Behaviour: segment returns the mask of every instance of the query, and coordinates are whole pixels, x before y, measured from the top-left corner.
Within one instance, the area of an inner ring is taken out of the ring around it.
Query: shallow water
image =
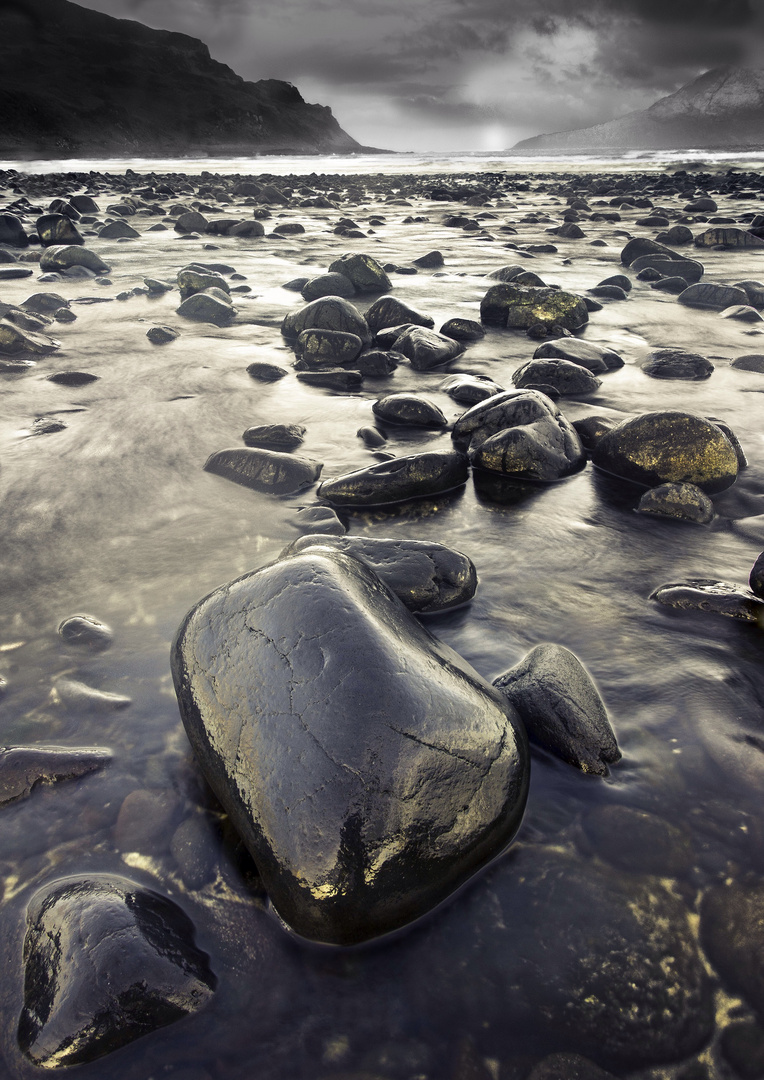
[[[412,207],[387,203],[378,193],[340,210],[276,209],[267,229],[283,217],[303,222],[307,234],[282,240],[180,239],[171,229],[126,243],[87,239],[112,268],[110,287],[77,280],[38,287],[35,279],[1,282],[0,299],[13,304],[46,287],[70,299],[78,321],[50,328],[62,349],[22,375],[0,375],[0,565],[0,672],[9,683],[2,705],[2,742],[109,746],[115,759],[104,772],[43,790],[1,811],[0,866],[6,890],[2,913],[8,977],[1,1022],[9,1075],[34,1076],[15,1050],[24,908],[35,888],[60,876],[97,870],[124,874],[178,900],[192,917],[221,983],[215,999],[200,1016],[161,1030],[73,1075],[194,1080],[352,1076],[460,1080],[523,1076],[544,1052],[528,1030],[485,1031],[480,1009],[429,1007],[425,972],[440,965],[439,919],[470,939],[492,878],[480,876],[446,909],[396,942],[360,952],[333,953],[292,942],[268,914],[266,901],[194,766],[178,714],[168,663],[171,639],[185,612],[212,588],[270,561],[298,534],[295,510],[315,502],[315,489],[285,499],[261,495],[201,471],[211,452],[239,444],[243,429],[259,423],[301,423],[308,429],[300,454],[324,462],[324,478],[374,462],[355,432],[372,421],[371,402],[389,390],[422,390],[453,420],[464,410],[438,389],[444,373],[418,373],[406,367],[347,396],[307,387],[291,376],[271,385],[253,381],[244,370],[255,358],[289,366],[293,355],[279,333],[281,319],[301,298],[280,286],[295,276],[313,276],[348,249],[403,264],[435,247],[447,257],[443,272],[394,277],[394,295],[442,323],[455,315],[477,318],[489,271],[516,261],[564,288],[583,291],[620,269],[621,232],[654,236],[633,223],[644,211],[624,211],[620,225],[583,221],[586,239],[573,241],[545,236],[565,208],[565,199],[538,188],[529,164],[522,164],[532,186],[490,206],[489,239],[441,226],[443,215],[487,209],[420,200]],[[621,352],[626,367],[606,375],[593,398],[559,402],[568,418],[678,408],[722,418],[736,431],[750,461],[734,488],[715,499],[717,518],[708,528],[652,519],[634,512],[640,491],[587,469],[558,484],[495,487],[485,476],[444,497],[342,515],[351,534],[438,540],[470,555],[480,575],[479,591],[469,607],[428,620],[428,627],[491,680],[541,642],[559,642],[575,652],[597,680],[624,756],[604,782],[534,751],[531,797],[519,839],[527,851],[563,851],[600,868],[607,856],[581,843],[581,821],[607,804],[649,811],[684,830],[692,855],[690,868],[668,878],[692,914],[699,889],[722,879],[761,880],[764,679],[761,630],[709,614],[670,611],[647,599],[657,585],[695,576],[744,582],[764,543],[764,376],[728,367],[737,355],[764,350],[756,328],[685,307],[637,282],[630,298],[594,314],[583,337]],[[225,261],[245,276],[252,293],[236,297],[237,320],[224,330],[176,316],[178,293],[113,300],[148,275],[172,281],[183,264]],[[524,334],[492,330],[447,368],[489,375],[503,386],[536,347]],[[188,889],[168,848],[175,826],[197,813],[210,824],[215,874],[202,889]],[[651,380],[637,366],[648,348],[671,345],[702,352],[717,365],[711,379],[697,383]],[[133,845],[116,823],[124,798],[140,789],[170,806],[162,834]],[[111,650],[86,657],[56,635],[62,618],[85,611],[113,627]],[[705,280],[727,282],[764,277],[764,254],[704,250]],[[129,709],[69,708],[52,687],[61,676],[132,698]],[[387,428],[389,452],[450,447],[450,435]],[[365,240],[345,240],[330,231],[344,214],[360,222],[379,211],[388,221]],[[100,381],[74,390],[45,379],[62,368],[92,372]],[[287,160],[268,172],[334,172],[333,163]],[[182,337],[158,349],[144,336],[151,325],[175,325]],[[504,246],[550,240],[560,250],[529,259]],[[67,429],[41,437],[28,434],[38,416],[61,417]],[[721,213],[741,214],[762,204],[719,199]],[[715,1047],[702,1057],[710,1076],[722,1075]],[[532,208],[551,218],[536,225],[520,222]],[[245,172],[238,168],[200,162],[199,171]],[[646,877],[617,870],[629,889]],[[162,173],[166,165],[154,162],[136,171]],[[495,231],[504,222],[516,225],[517,236]],[[73,303],[85,297],[111,298],[109,303]],[[136,217],[139,230],[161,219]],[[720,990],[717,1006],[734,1007]],[[624,851],[641,840],[624,835]],[[404,225],[409,214],[430,220]]]

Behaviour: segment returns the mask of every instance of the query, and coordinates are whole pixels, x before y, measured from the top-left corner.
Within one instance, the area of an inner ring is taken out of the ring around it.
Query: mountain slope
[[[517,143],[512,149],[516,151],[566,151],[571,152],[633,150],[754,148],[764,146],[764,71],[726,67],[710,71],[644,110],[632,112],[621,118],[590,127],[537,136]]]
[[[227,66],[212,59],[205,43],[183,34],[151,29],[137,22],[114,18],[63,0],[5,0],[0,8],[0,157],[45,157],[141,155],[145,156],[274,152],[351,152],[364,149],[341,129],[328,107],[307,104],[293,85],[273,79],[247,83]]]

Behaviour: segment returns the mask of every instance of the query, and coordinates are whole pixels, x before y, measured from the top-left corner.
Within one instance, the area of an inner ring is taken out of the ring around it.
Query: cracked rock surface
[[[514,708],[456,654],[433,638],[367,566],[343,552],[315,549],[257,570],[213,592],[187,615],[173,644],[172,668],[183,721],[205,775],[252,854],[275,909],[290,928],[306,938],[333,944],[357,944],[405,925],[437,905],[508,844],[519,826],[527,794],[529,763],[526,736]]]
[[[24,951],[24,1001],[17,1037],[22,1051],[36,1065],[50,1069],[89,1063],[202,1007],[217,985],[206,956],[193,943],[193,924],[175,903],[126,879],[110,874],[58,880],[34,896],[29,906]]]

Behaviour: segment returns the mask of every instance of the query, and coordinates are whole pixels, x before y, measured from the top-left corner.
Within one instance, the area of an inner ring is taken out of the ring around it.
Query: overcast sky
[[[764,67],[764,0],[78,0],[82,5],[159,28],[182,31],[206,41],[214,58],[226,63],[246,79],[279,78],[295,83],[306,100],[330,106],[343,128],[363,144],[398,150],[499,150],[529,135],[590,125],[648,105],[710,68],[730,64]]]

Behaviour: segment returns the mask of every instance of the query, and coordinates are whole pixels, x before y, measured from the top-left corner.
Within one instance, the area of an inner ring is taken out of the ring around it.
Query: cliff
[[[519,152],[572,152],[640,150],[705,149],[754,149],[764,147],[764,71],[726,67],[710,71],[644,110],[632,112],[621,118],[589,127],[533,137],[517,143],[512,149]]]
[[[347,153],[364,149],[341,128],[327,106],[307,104],[293,85],[276,80],[245,81],[227,66],[212,59],[204,42],[183,34],[151,29],[137,22],[114,18],[63,0],[5,0],[0,10],[0,157],[156,156],[272,153]]]

